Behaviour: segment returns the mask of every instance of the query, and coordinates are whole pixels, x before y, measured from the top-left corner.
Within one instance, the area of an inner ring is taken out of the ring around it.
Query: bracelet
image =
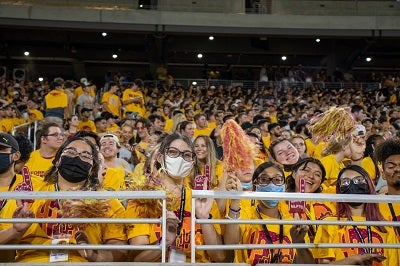
[[[226,216],[226,218],[230,220],[236,219],[240,219],[240,213],[235,213],[234,217],[230,217],[228,213]]]
[[[229,206],[229,210],[235,213],[239,213],[241,210],[240,206],[238,210],[237,208],[237,210],[232,208]]]
[[[212,215],[210,213],[209,216],[207,219],[212,219]],[[198,218],[197,216],[194,217],[197,219],[201,219],[202,218]],[[205,218],[204,217],[204,219],[205,219]]]

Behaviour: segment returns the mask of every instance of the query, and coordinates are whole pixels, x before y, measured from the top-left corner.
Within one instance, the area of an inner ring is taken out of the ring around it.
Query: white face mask
[[[193,167],[193,163],[191,162],[186,161],[180,156],[176,158],[169,157],[168,155],[165,155],[165,169],[170,176],[174,178],[183,178],[189,175]]]

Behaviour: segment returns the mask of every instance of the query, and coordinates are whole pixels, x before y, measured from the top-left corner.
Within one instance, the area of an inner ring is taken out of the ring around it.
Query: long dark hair
[[[56,165],[60,159],[63,152],[66,147],[71,143],[75,141],[82,141],[89,145],[92,149],[93,163],[92,169],[88,176],[87,181],[85,185],[86,189],[95,190],[100,186],[98,178],[99,164],[99,157],[97,149],[95,145],[91,142],[85,138],[77,137],[72,137],[62,144],[58,150],[53,161],[52,160],[53,166],[44,174],[44,181],[50,183],[56,184],[58,180],[58,168]]]
[[[339,180],[343,173],[350,170],[358,172],[361,175],[366,178],[369,189],[369,194],[373,195],[376,194],[375,188],[369,175],[363,168],[357,165],[350,165],[340,170],[338,177],[338,181],[336,185],[336,194],[340,194],[340,184]],[[365,203],[364,210],[365,216],[367,221],[381,221],[385,220],[379,210],[378,203]],[[337,202],[337,218],[339,219],[345,217],[351,217],[351,212],[349,204],[346,202]],[[376,226],[377,229],[382,232],[386,232],[386,229],[382,226]]]
[[[305,169],[309,163],[313,163],[319,166],[320,169],[322,173],[321,184],[325,181],[326,176],[326,172],[324,167],[320,161],[321,160],[316,159],[312,157],[305,157],[307,158],[300,159],[298,163],[297,163],[293,166],[293,170],[291,174],[287,177],[287,187],[286,187],[288,192],[296,192],[296,189],[295,180],[293,176],[293,173],[296,173],[300,168]],[[322,190],[321,186],[313,193],[318,193],[322,192]]]
[[[254,170],[252,178],[253,184],[255,181],[265,169],[272,167],[278,170],[284,178],[284,173],[282,168],[278,164],[271,162],[266,162],[261,164]],[[254,189],[254,186],[253,187]]]

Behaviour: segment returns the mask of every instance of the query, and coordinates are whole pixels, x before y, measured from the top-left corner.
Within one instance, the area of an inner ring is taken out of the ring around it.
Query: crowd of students
[[[240,199],[196,199],[195,216],[199,219],[242,219],[244,224],[196,224],[196,245],[235,244],[348,243],[399,244],[399,228],[386,226],[324,225],[308,225],[246,224],[245,219],[276,220],[292,220],[397,221],[400,217],[400,203],[386,203],[376,204],[359,202],[337,203],[307,201],[303,212],[292,214],[289,202],[268,199],[268,192],[295,193],[300,192],[315,193],[399,195],[400,191],[400,155],[398,91],[394,88],[378,91],[352,89],[346,90],[325,90],[313,87],[305,89],[282,87],[264,87],[248,90],[238,87],[147,87],[138,79],[132,84],[110,83],[106,92],[97,100],[95,86],[86,79],[77,84],[57,78],[38,92],[38,84],[8,81],[0,113],[0,191],[144,190],[163,190],[167,191],[167,228],[163,229],[159,224],[96,224],[80,225],[57,223],[28,223],[0,224],[0,244],[73,244],[160,245],[162,229],[167,231],[168,260],[172,262],[190,261],[192,189],[265,192],[265,200]],[[255,265],[259,263],[324,263],[398,265],[400,258],[399,249],[381,248],[343,248],[304,249],[281,248],[222,250],[218,249],[196,250],[196,262],[240,262]],[[161,261],[161,251],[147,250],[33,250],[0,250],[0,260],[22,262],[91,261]],[[161,206],[158,200],[131,199],[125,202],[115,199],[96,201],[95,207],[86,202],[75,203],[83,213],[91,208],[96,217],[119,218],[157,218],[161,216]],[[319,114],[324,114],[331,106],[349,106],[349,115],[354,121],[354,130],[344,138],[315,143],[308,129],[309,120]],[[68,202],[44,199],[32,201],[0,200],[0,218],[16,217],[59,218],[72,216],[64,207]],[[10,135],[12,128],[22,123],[36,121],[41,125],[36,133],[37,147],[33,146],[25,134]]]

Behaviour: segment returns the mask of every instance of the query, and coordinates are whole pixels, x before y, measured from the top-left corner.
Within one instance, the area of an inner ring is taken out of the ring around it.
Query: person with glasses
[[[227,224],[224,233],[224,244],[288,244],[300,242],[304,242],[304,236],[308,229],[307,225],[298,227],[290,225],[268,224],[246,224],[244,220],[242,224]],[[246,263],[251,265],[255,265],[261,263],[278,263],[287,264],[308,262],[312,260],[311,253],[306,249],[299,249],[299,251],[289,248],[284,248],[274,249],[267,248],[263,249],[251,249],[235,250],[234,263]],[[241,210],[240,205],[240,200],[234,199],[230,201],[229,211],[226,216],[227,219],[239,219],[280,220],[293,219],[288,211],[281,207],[282,201],[267,198],[259,200],[250,208]],[[253,175],[253,191],[267,193],[272,192],[285,193],[285,177],[282,168],[277,164],[270,162],[266,162],[257,167]],[[242,191],[239,180],[233,177],[227,180],[226,187],[227,191]]]
[[[327,243],[331,243],[390,244],[394,244],[398,243],[395,233],[392,227],[379,226],[339,225],[319,225],[313,244]],[[319,264],[336,264],[359,265],[398,265],[399,259],[398,250],[394,249],[361,247],[357,248],[316,248],[312,251],[314,257]],[[350,195],[372,195],[376,194],[374,186],[371,179],[366,171],[358,165],[350,165],[340,170],[336,187],[337,194]],[[379,211],[378,204],[359,202],[353,200],[348,202],[340,202],[336,203],[336,215],[325,219],[325,221],[384,221],[384,219]]]
[[[191,206],[192,199],[190,187],[184,186],[184,179],[188,176],[192,176],[196,161],[193,144],[187,137],[175,132],[163,139],[157,152],[149,162],[153,164],[147,167],[150,171],[145,174],[147,181],[138,190],[142,188],[157,190],[164,189],[167,194],[167,233],[166,244],[168,248],[167,258],[169,262],[190,262],[191,248],[190,242]],[[160,224],[133,224],[127,226],[127,236],[130,245],[160,245],[162,232]],[[159,218],[161,214],[161,201],[157,199],[147,200],[131,199],[126,209],[126,217],[133,218]],[[196,224],[196,245],[208,244],[206,245],[222,244],[221,232],[219,224]],[[213,199],[196,199],[196,211],[195,216],[199,219],[205,219],[218,218],[219,212]],[[222,250],[196,250],[196,262],[220,262],[224,260],[226,253]],[[161,250],[139,250],[132,252],[133,262],[153,262],[161,260]]]
[[[45,172],[53,165],[52,162],[57,151],[64,141],[64,133],[62,128],[56,123],[49,122],[42,125],[42,128],[37,131],[37,140],[39,140],[39,149],[34,150],[31,155],[26,165],[30,169],[31,174],[39,176],[44,177]]]
[[[98,152],[94,144],[85,138],[73,137],[66,141],[57,152],[53,161],[53,166],[45,173],[43,186],[38,190],[43,191],[90,191],[99,190],[98,169],[99,169]],[[85,225],[47,222],[43,223],[32,223],[20,239],[19,244],[37,244],[48,245],[52,244],[85,245],[109,244],[122,245],[126,244],[126,237],[123,224],[106,224],[86,223]],[[34,201],[30,207],[36,218],[55,218],[59,219],[66,218],[124,218],[124,208],[118,199],[97,200],[93,203],[79,199],[73,200],[39,199]],[[38,263],[47,262],[106,262],[121,261],[125,258],[126,250],[93,250],[84,248],[77,250],[17,250],[16,262],[34,262]],[[70,201],[69,214],[63,206]],[[85,213],[84,209],[90,207],[92,214]]]

